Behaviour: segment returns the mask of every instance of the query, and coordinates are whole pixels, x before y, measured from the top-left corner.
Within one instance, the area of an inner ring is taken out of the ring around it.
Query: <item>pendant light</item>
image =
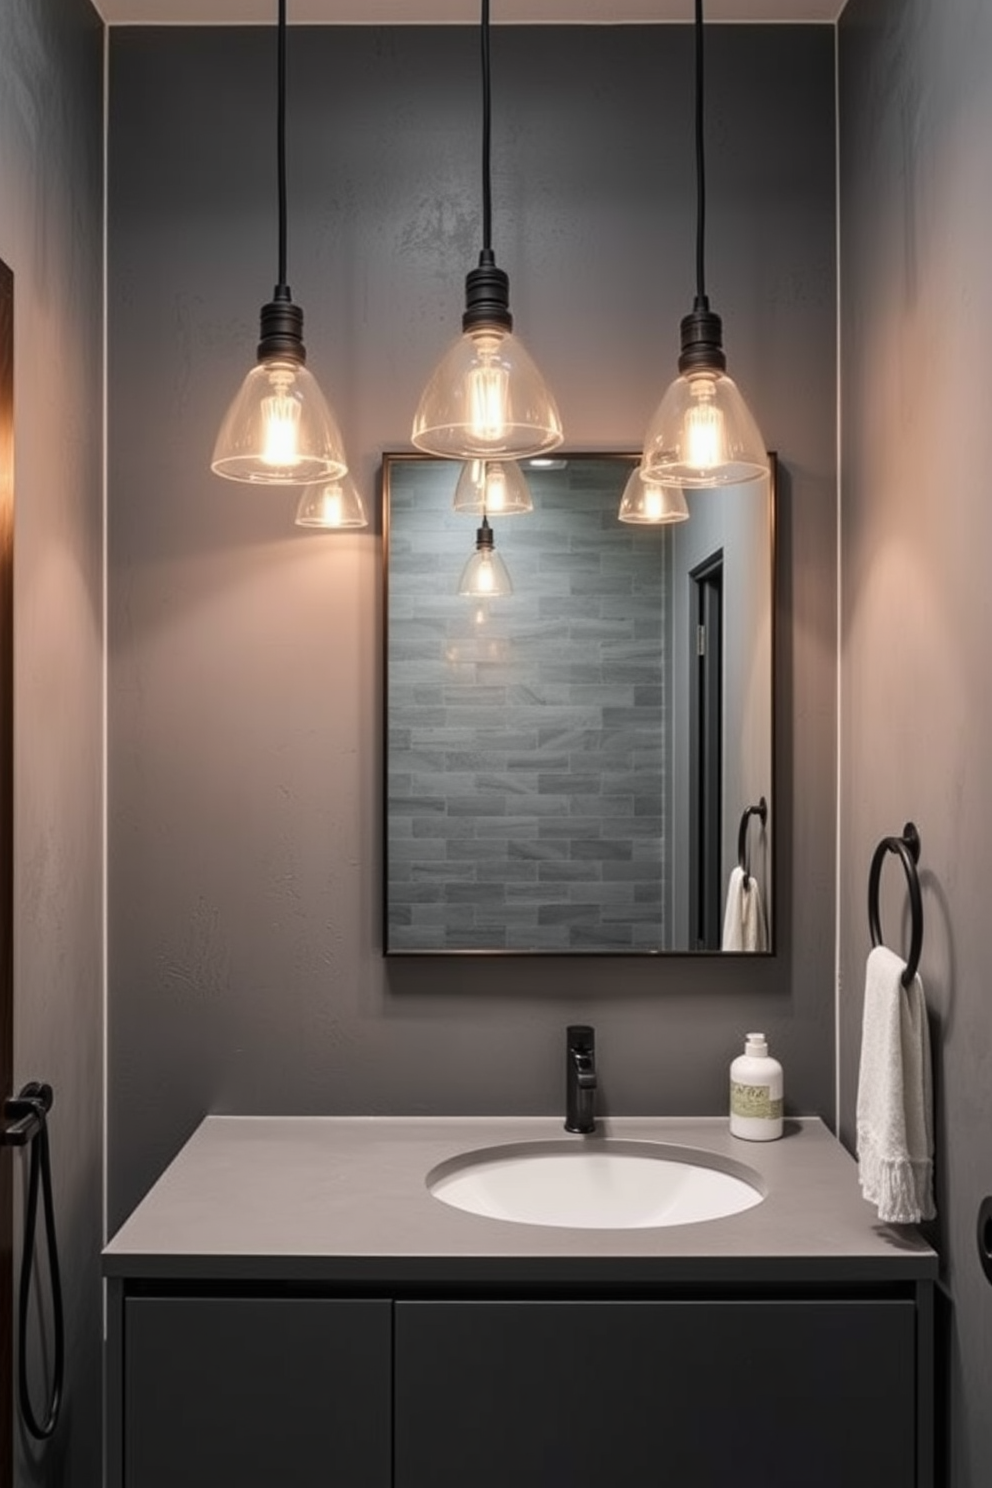
[[[665,485],[644,475],[640,466],[632,471],[624,489],[619,510],[619,521],[633,524],[671,524],[686,520],[690,515],[683,488],[672,485]]]
[[[496,266],[492,245],[490,134],[490,65],[489,0],[481,0],[481,30],[483,99],[483,243],[478,266],[467,274],[463,333],[449,348],[424,390],[413,424],[412,443],[422,451],[445,458],[468,459],[489,457],[515,460],[559,447],[563,437],[557,406],[530,355],[512,331],[507,274]]]
[[[668,389],[647,430],[642,461],[643,475],[668,486],[707,487],[744,482],[764,475],[769,468],[766,447],[756,423],[732,379],[727,376],[720,317],[711,311],[705,289],[705,167],[703,129],[703,0],[695,0],[695,126],[697,206],[696,243],[696,294],[692,312],[681,321],[681,352],[678,363],[679,375]]]
[[[292,300],[286,277],[286,150],[285,146],[286,0],[278,0],[278,89],[277,114],[278,196],[278,279],[272,300],[261,309],[261,337],[257,351],[257,364],[251,369],[227,412],[216,441],[210,468],[218,475],[238,481],[271,485],[296,485],[343,476],[348,465],[337,424],[314,377],[305,366],[306,353],[302,337],[303,311]]]
[[[295,518],[295,524],[302,527],[332,530],[347,528],[366,528],[368,521],[362,499],[354,482],[348,473],[331,482],[323,482],[306,486],[300,496]]]
[[[453,506],[455,510],[464,514],[483,515],[490,513],[500,516],[527,513],[533,511],[533,500],[524,476],[516,462],[472,460],[463,465],[456,487]]]
[[[460,578],[458,592],[460,596],[480,599],[507,596],[513,593],[513,585],[508,571],[501,557],[495,550],[493,532],[485,514],[477,534],[476,550],[465,565]]]

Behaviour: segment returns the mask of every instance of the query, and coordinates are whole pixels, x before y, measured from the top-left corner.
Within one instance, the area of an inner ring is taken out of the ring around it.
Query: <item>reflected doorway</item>
[[[697,950],[720,950],[722,930],[722,891],[721,866],[723,749],[723,594],[724,562],[722,548],[708,557],[690,572],[689,600],[691,609],[689,631],[694,653],[690,667],[690,887],[689,904],[691,941]]]

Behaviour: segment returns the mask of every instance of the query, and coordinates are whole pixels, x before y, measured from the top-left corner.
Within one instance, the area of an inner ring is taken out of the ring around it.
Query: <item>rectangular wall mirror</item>
[[[689,519],[661,526],[619,522],[620,499],[638,457],[581,453],[524,463],[519,469],[533,504],[529,513],[500,514],[498,489],[489,496],[488,519],[495,548],[512,582],[512,593],[491,597],[459,594],[463,569],[476,550],[482,516],[454,509],[456,485],[475,473],[459,464],[406,453],[384,455],[382,473],[385,582],[385,953],[652,954],[723,951],[725,910],[734,872],[743,862],[761,912],[760,950],[772,947],[774,514],[775,461],[768,480],[688,494]]]

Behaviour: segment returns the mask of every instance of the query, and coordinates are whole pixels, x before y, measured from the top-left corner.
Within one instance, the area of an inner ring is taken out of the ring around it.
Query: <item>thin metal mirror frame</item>
[[[9,267],[0,259],[0,1105],[13,1091],[13,929],[14,907],[13,862],[13,617],[14,492],[13,437],[14,275]],[[7,1382],[0,1403],[0,1488],[13,1482],[13,1393],[10,1383],[13,1377],[13,1150],[0,1146],[0,1378]]]
[[[767,798],[767,821],[763,829],[767,839],[771,865],[767,887],[772,911],[767,950],[759,952],[726,951],[719,948],[669,950],[651,947],[558,949],[496,947],[402,948],[389,946],[389,641],[390,467],[427,461],[436,464],[437,457],[417,451],[383,451],[379,475],[382,544],[382,645],[381,834],[381,930],[383,958],[391,959],[499,957],[579,960],[708,959],[715,959],[733,965],[742,959],[764,961],[777,955],[780,904],[778,882],[779,835],[777,829],[778,760],[777,756],[779,725],[776,715],[778,694],[778,638],[780,587],[778,567],[778,505],[781,474],[777,451],[769,451],[768,543],[770,582],[770,791]],[[555,451],[557,459],[609,459],[636,465],[640,452],[592,449]]]

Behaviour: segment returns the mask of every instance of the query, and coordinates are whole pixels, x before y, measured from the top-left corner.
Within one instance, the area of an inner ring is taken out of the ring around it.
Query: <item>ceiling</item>
[[[692,21],[692,0],[494,0],[492,16],[493,23],[566,24],[612,24]],[[478,24],[478,0],[288,0],[289,22],[301,24]],[[274,22],[276,0],[94,0],[97,9],[108,24],[253,24]],[[843,8],[844,0],[707,0],[706,19],[710,21],[765,22],[834,22]]]

